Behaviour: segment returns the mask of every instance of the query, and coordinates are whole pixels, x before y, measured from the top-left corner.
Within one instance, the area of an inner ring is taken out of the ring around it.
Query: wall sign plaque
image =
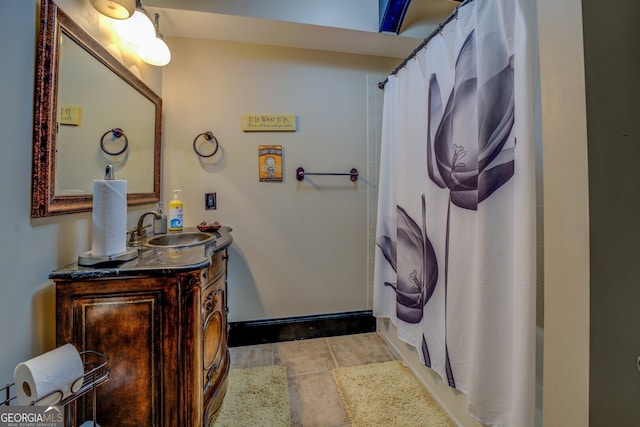
[[[296,131],[296,118],[295,114],[245,114],[241,116],[242,130],[246,132],[273,131]]]

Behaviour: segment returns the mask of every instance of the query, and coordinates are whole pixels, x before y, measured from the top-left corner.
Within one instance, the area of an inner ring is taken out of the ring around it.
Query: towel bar
[[[327,175],[346,176],[350,176],[350,180],[353,182],[357,181],[359,173],[356,168],[352,168],[349,173],[341,173],[319,172],[305,172],[304,168],[298,167],[296,171],[296,178],[298,181],[302,181],[306,175]]]

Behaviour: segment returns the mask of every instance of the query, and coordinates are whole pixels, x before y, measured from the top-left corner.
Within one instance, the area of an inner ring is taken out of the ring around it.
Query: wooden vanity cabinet
[[[225,393],[230,362],[227,341],[227,248],[211,254],[211,264],[191,270],[181,270],[163,274],[108,276],[94,275],[90,277],[76,278],[52,275],[56,286],[57,344],[73,343],[79,351],[93,350],[109,355],[111,372],[110,379],[97,390],[97,421],[102,427],[145,426],[208,426],[208,420],[219,408]],[[78,405],[76,419],[77,425],[92,417],[91,398]]]
[[[187,328],[192,332],[188,335],[194,339],[186,343],[185,352],[194,355],[187,366],[186,376],[191,379],[189,386],[193,389],[184,394],[185,399],[184,406],[188,414],[187,419],[201,420],[208,427],[208,421],[219,408],[225,395],[227,384],[227,378],[230,366],[230,358],[227,339],[227,316],[228,312],[226,282],[227,250],[214,255],[210,266],[200,271],[200,281],[202,285],[189,295],[189,301],[185,306],[190,307],[191,313],[187,315]],[[192,398],[197,395],[198,399]]]

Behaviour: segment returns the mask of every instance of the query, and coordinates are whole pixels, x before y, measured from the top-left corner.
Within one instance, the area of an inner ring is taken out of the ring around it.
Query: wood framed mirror
[[[160,200],[162,105],[161,98],[60,9],[52,0],[41,0],[40,23],[37,41],[34,99],[34,118],[31,217],[36,218],[92,210],[92,184],[94,179],[103,179],[107,163],[112,165],[117,179],[127,179],[127,205],[151,204]],[[126,150],[121,150],[123,141],[127,142]],[[120,129],[126,138],[119,134]]]

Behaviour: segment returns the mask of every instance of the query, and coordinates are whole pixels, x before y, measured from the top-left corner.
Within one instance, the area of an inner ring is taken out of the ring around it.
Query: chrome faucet
[[[149,215],[153,215],[156,219],[160,220],[162,217],[158,212],[154,211],[144,212],[138,219],[137,227],[130,230],[130,235],[129,246],[140,246],[143,244],[147,237],[145,228],[150,225],[145,226],[143,225],[145,217]]]

